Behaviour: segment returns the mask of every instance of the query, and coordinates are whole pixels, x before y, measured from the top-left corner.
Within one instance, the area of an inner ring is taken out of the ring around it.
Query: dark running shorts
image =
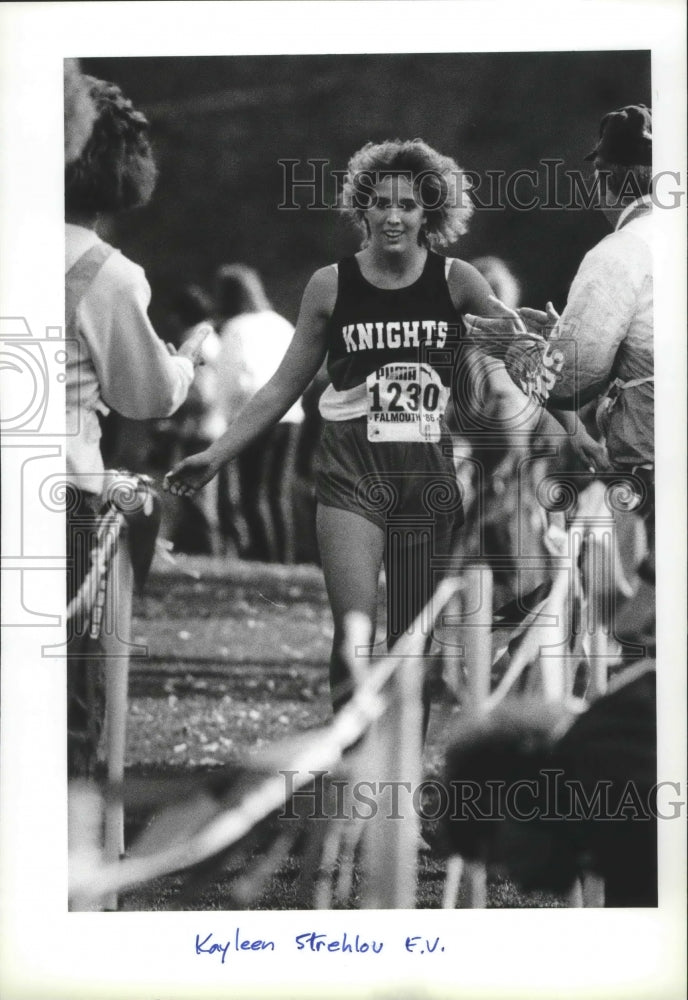
[[[350,511],[366,518],[383,529],[392,524],[411,529],[415,526],[422,530],[432,523],[436,542],[443,549],[449,548],[453,531],[463,524],[463,510],[453,462],[450,435],[445,430],[439,443],[371,442],[367,440],[366,417],[353,420],[325,421],[314,461],[316,496],[320,504]]]

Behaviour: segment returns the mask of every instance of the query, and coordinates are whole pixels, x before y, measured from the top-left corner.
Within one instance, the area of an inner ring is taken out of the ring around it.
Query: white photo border
[[[2,995],[8,1000],[131,998],[407,996],[528,997],[678,998],[684,996],[685,888],[685,820],[660,824],[660,907],[656,910],[582,910],[338,912],[68,914],[66,910],[66,811],[64,751],[64,666],[39,656],[49,630],[13,627],[3,634],[0,874],[2,878]],[[62,117],[62,62],[65,57],[167,56],[362,52],[515,51],[651,49],[655,168],[678,171],[685,187],[685,6],[681,1],[587,0],[556,3],[493,3],[488,0],[347,0],[273,3],[26,3],[2,5],[0,18],[0,316],[25,317],[37,336],[63,316]],[[685,803],[685,429],[686,425],[685,194],[679,211],[657,213],[661,234],[656,268],[656,424],[659,449],[657,507],[659,777],[680,782]],[[421,967],[399,953],[374,963],[330,954],[303,959],[291,946],[296,926],[334,934],[346,930],[397,941],[412,933],[447,941],[445,956]],[[64,601],[54,570],[40,565],[40,553],[53,550],[37,497],[30,495],[30,474],[21,484],[10,475],[18,453],[3,447],[3,552],[13,553],[8,527],[18,508],[31,529],[31,552],[38,568],[27,585],[26,601],[48,587],[58,610]],[[194,934],[208,930],[232,933],[237,926],[254,938],[273,938],[280,944],[274,960],[201,966],[193,951]],[[36,447],[47,467],[60,471],[59,437],[43,437]],[[11,616],[17,577],[9,558],[3,569],[3,614]]]

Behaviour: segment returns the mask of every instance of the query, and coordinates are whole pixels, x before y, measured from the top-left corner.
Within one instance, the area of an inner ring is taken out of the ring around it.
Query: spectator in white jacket
[[[614,230],[585,256],[572,283],[564,313],[560,317],[549,302],[546,311],[529,309],[511,310],[495,301],[495,319],[467,317],[478,334],[510,333],[520,335],[507,356],[507,367],[526,393],[561,410],[574,411],[590,400],[598,399],[597,424],[605,439],[611,468],[625,475],[636,491],[652,549],[654,533],[654,411],[652,209],[652,117],[650,108],[638,103],[608,113],[601,121],[598,142],[585,159],[593,162],[600,188],[600,208]],[[535,334],[538,339],[528,340],[528,334]]]
[[[96,112],[92,130],[78,157],[67,162],[65,175],[66,243],[66,466],[69,494],[67,509],[67,602],[76,596],[88,570],[96,529],[95,517],[101,502],[104,468],[100,448],[101,431],[99,418],[112,408],[128,418],[139,419],[168,416],[185,400],[204,337],[203,329],[176,352],[160,340],[146,315],[151,293],[143,269],[100,238],[96,227],[103,216],[147,203],[157,178],[146,118],[132,106],[116,85],[88,77],[83,77]],[[68,688],[69,764],[70,775],[89,773],[94,767],[99,733],[93,729],[98,716],[88,692],[98,688],[94,652],[85,635],[69,634]]]
[[[96,230],[100,217],[147,203],[156,181],[156,170],[148,137],[148,123],[114,85],[87,77],[97,113],[92,133],[79,158],[66,168],[65,187],[66,217],[66,311],[67,343],[66,384],[68,477],[82,490],[98,494],[101,484],[102,461],[98,445],[100,434],[97,413],[106,414],[111,407],[128,418],[139,419],[168,416],[186,399],[204,334],[202,330],[193,341],[187,341],[175,356],[156,334],[147,315],[151,291],[142,268],[100,238]]]

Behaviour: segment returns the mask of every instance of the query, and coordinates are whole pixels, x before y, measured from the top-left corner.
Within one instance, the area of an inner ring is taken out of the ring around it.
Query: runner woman
[[[224,435],[205,451],[182,462],[167,475],[167,487],[176,494],[190,494],[211,479],[220,468],[277,421],[301,395],[326,358],[330,382],[319,402],[325,424],[315,460],[318,544],[334,621],[334,638],[330,666],[331,695],[335,711],[351,696],[352,680],[344,653],[344,622],[349,611],[363,612],[371,624],[371,643],[375,632],[379,571],[384,564],[388,593],[387,640],[390,648],[426,604],[449,562],[452,534],[463,518],[444,413],[450,394],[454,356],[464,311],[489,316],[491,291],[485,279],[468,263],[439,255],[434,249],[455,243],[472,211],[463,175],[455,161],[417,140],[369,143],[351,157],[342,193],[342,206],[362,231],[362,247],[355,255],[316,271],[305,289],[294,337],[275,376],[246,406]]]

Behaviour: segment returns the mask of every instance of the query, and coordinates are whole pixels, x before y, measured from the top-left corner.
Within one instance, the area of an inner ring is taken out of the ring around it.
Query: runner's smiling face
[[[397,254],[419,246],[419,235],[422,227],[426,220],[426,215],[416,199],[412,183],[407,178],[396,176],[389,176],[382,179],[374,188],[370,206],[366,212],[371,244],[375,247],[389,253]]]

